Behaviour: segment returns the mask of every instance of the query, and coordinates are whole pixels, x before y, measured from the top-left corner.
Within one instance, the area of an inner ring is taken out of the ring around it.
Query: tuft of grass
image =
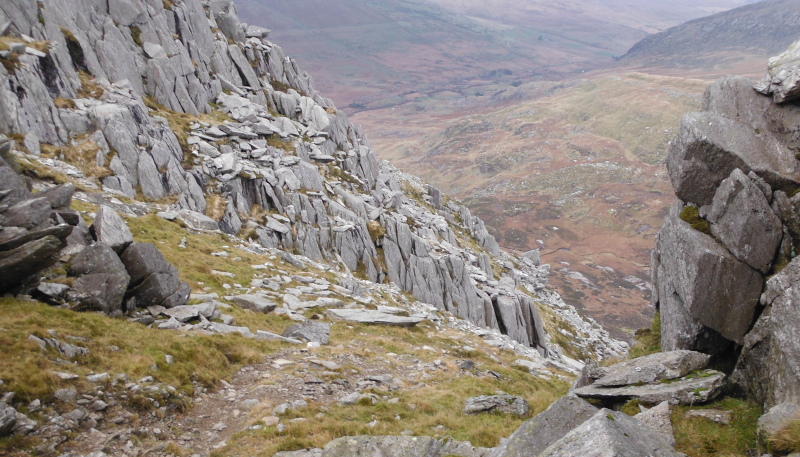
[[[82,86],[78,93],[78,98],[93,98],[98,99],[102,97],[104,93],[104,89],[100,85],[96,83],[94,78],[89,74],[83,71],[79,71],[79,76]]]
[[[758,455],[750,453],[757,449],[756,436],[756,422],[762,411],[761,407],[754,403],[732,398],[724,398],[707,405],[699,407],[679,406],[674,406],[671,417],[676,439],[676,450],[693,457]],[[686,413],[691,409],[705,409],[714,408],[732,411],[733,419],[729,425],[722,425],[703,418],[687,418]]]
[[[59,97],[54,100],[54,104],[57,108],[64,109],[75,109],[76,107],[74,100],[67,98],[63,97]]]
[[[130,30],[131,36],[134,42],[137,46],[141,47],[143,46],[143,42],[141,36],[142,31],[141,30],[138,26],[130,26]]]
[[[693,229],[708,235],[712,237],[708,221],[702,218],[699,214],[699,209],[695,206],[685,206],[680,214],[680,218],[684,221],[690,224]]]
[[[630,350],[629,355],[630,358],[636,358],[656,353],[661,351],[661,332],[660,313],[656,311],[650,328],[644,328],[636,331],[634,337],[634,343]]]
[[[379,222],[375,221],[369,221],[367,224],[368,231],[374,244],[386,234],[386,230]]]
[[[774,454],[784,455],[796,452],[800,452],[800,418],[788,422],[785,427],[770,436],[766,437],[767,444],[770,452]]]
[[[278,135],[272,134],[267,139],[267,143],[274,148],[281,150],[288,151],[290,152],[295,150],[294,146],[292,142],[286,142],[281,139]]]
[[[92,141],[88,141],[78,142],[76,141],[67,146],[60,147],[47,144],[41,144],[42,157],[57,158],[81,170],[86,177],[102,178],[110,176],[114,173],[111,170],[105,167],[96,166],[97,154],[100,149],[98,145]],[[107,162],[110,162],[110,158],[107,158]]]
[[[144,96],[143,101],[147,107],[151,110],[150,114],[160,116],[166,119],[169,123],[171,129],[178,139],[184,153],[184,162],[190,161],[191,155],[191,148],[188,144],[188,138],[191,131],[191,124],[202,121],[214,125],[218,125],[228,121],[232,120],[228,115],[218,110],[214,110],[208,114],[203,114],[199,116],[174,111],[160,104],[152,96]]]

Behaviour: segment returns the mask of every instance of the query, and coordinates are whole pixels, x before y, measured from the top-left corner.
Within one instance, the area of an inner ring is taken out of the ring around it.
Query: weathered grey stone
[[[711,225],[711,231],[729,250],[737,258],[753,268],[767,274],[783,237],[781,220],[773,212],[765,195],[756,183],[738,169],[734,169],[730,176],[721,182],[716,192],[707,218]]]
[[[273,457],[322,457],[322,449],[315,448],[313,449],[309,449],[294,451],[284,451],[275,453]]]
[[[90,227],[90,232],[93,234],[97,241],[111,246],[118,254],[125,250],[133,241],[132,234],[124,221],[113,208],[103,205],[101,205],[96,214],[95,220]]]
[[[662,436],[641,422],[620,412],[602,409],[589,419],[543,451],[538,457],[640,457],[644,456],[657,457],[683,457]]]
[[[347,321],[360,323],[411,327],[416,325],[425,319],[422,317],[411,317],[399,316],[366,309],[330,309],[326,311],[331,317]]]
[[[735,258],[711,237],[696,230],[680,218],[683,205],[676,201],[657,237],[653,257],[653,262],[656,291],[653,295],[654,306],[661,311],[662,335],[662,349],[666,351],[681,349],[696,350],[713,354],[725,349],[721,342],[711,329],[731,341],[741,342],[753,319],[763,282],[761,275],[744,263]]]
[[[175,319],[182,323],[188,322],[194,319],[198,319],[202,316],[208,319],[212,319],[216,306],[214,302],[210,302],[198,305],[181,305],[165,309],[161,313]]]
[[[448,455],[463,457],[484,457],[488,455],[489,449],[473,447],[467,443],[458,442],[449,438],[439,439],[423,436],[359,436],[349,437],[345,436],[329,442],[323,449],[322,457],[380,457],[384,456],[401,457],[443,457]]]
[[[556,401],[546,410],[535,417],[525,422],[507,439],[491,453],[491,457],[524,457],[537,455],[550,445],[594,415],[599,410],[584,400],[572,395],[567,395]]]
[[[634,417],[659,433],[671,446],[675,446],[675,439],[671,419],[671,411],[670,404],[665,401],[656,406],[641,412]]]
[[[732,411],[728,410],[712,409],[694,409],[686,412],[685,416],[688,418],[701,418],[724,425],[730,424],[732,417]]]
[[[230,297],[231,301],[244,309],[248,309],[256,312],[267,313],[273,311],[276,307],[276,303],[264,296],[252,294],[244,294]]]
[[[767,75],[754,87],[757,91],[766,95],[772,95],[775,103],[784,103],[796,99],[800,96],[800,41],[796,41],[783,53],[769,59]]]
[[[283,332],[282,336],[290,338],[298,339],[310,342],[315,342],[323,345],[327,345],[329,341],[330,331],[330,324],[322,322],[318,322],[313,320],[307,320],[301,323],[292,325]]]
[[[615,387],[605,387],[593,385],[587,386],[574,390],[575,394],[580,397],[626,401],[630,399],[635,399],[644,404],[657,404],[667,401],[671,404],[692,404],[703,403],[714,399],[721,391],[724,385],[725,374],[712,370],[703,370],[673,382]]]
[[[797,337],[800,327],[800,288],[800,258],[795,258],[783,270],[768,281],[763,297],[763,302],[767,307],[751,330],[744,339],[741,353],[731,378],[731,383],[739,393],[763,405],[767,409],[778,404],[796,402],[800,395],[800,342]]]
[[[505,394],[500,395],[486,395],[468,398],[465,402],[463,413],[468,414],[474,414],[494,411],[521,416],[527,414],[529,410],[529,406],[526,400],[521,397]]]
[[[74,228],[69,225],[63,223],[58,225],[36,230],[27,231],[20,229],[17,236],[14,236],[15,232],[14,228],[4,228],[0,234],[0,252],[15,249],[29,242],[37,240],[49,236],[53,236],[63,241],[67,240]],[[3,237],[7,232],[11,238],[7,239]]]
[[[681,350],[666,352],[660,352],[626,361],[609,367],[607,373],[592,384],[596,386],[621,386],[675,379],[683,377],[692,372],[705,368],[709,363],[711,356],[693,351]]]
[[[97,243],[85,248],[73,258],[68,267],[68,274],[76,278],[68,295],[69,300],[76,303],[76,308],[81,309],[101,311],[110,314],[121,310],[124,296],[130,281],[130,277],[120,259],[110,246],[102,243]]]

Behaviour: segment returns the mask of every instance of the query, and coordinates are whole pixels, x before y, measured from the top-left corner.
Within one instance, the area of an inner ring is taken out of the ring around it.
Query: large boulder
[[[662,349],[666,351],[681,349],[695,350],[712,354],[721,352],[724,339],[741,343],[753,320],[764,280],[759,272],[737,259],[713,238],[695,229],[680,217],[684,206],[677,201],[672,207],[663,227],[657,236],[653,256],[654,293],[652,299],[656,308],[661,310]]]
[[[674,449],[660,434],[638,420],[623,413],[605,409],[601,409],[594,416],[545,449],[538,457],[640,457],[644,456],[655,457],[686,457]]]
[[[122,303],[130,281],[130,277],[119,257],[110,246],[102,243],[97,243],[85,248],[70,261],[67,271],[68,275],[76,278],[68,295],[70,301],[74,302],[77,309],[99,311],[109,314],[113,314],[122,311]]]
[[[742,394],[762,404],[767,408],[786,402],[797,402],[800,398],[800,341],[797,337],[800,332],[800,266],[800,258],[795,258],[788,266],[768,281],[763,297],[764,303],[767,307],[752,329],[744,339],[741,353],[731,378],[732,385]]]
[[[783,237],[781,220],[774,213],[764,191],[749,177],[736,168],[727,179],[722,181],[714,196],[711,209],[707,217],[712,234],[723,243],[735,257],[764,274],[768,272]],[[771,191],[767,190],[771,199]]]
[[[568,395],[554,402],[548,409],[522,424],[516,431],[491,453],[491,457],[524,457],[537,455],[550,445],[561,438],[571,430],[576,428],[595,414],[599,410],[584,400],[572,395]]]
[[[175,267],[168,263],[156,246],[151,243],[134,242],[121,254],[121,260],[131,277],[130,286],[126,297],[134,300],[134,305],[141,308],[158,305],[167,308],[183,305],[188,301],[191,290],[187,283],[181,281]]]

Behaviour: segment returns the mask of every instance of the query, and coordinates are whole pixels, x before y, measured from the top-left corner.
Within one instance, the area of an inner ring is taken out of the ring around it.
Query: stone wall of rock
[[[7,51],[0,51],[0,77],[9,83],[0,86],[0,133],[23,135],[22,147],[37,155],[41,145],[70,146],[92,143],[98,151],[95,165],[108,171],[99,183],[105,190],[136,199],[175,201],[174,207],[188,223],[251,239],[268,248],[277,248],[315,260],[339,263],[352,273],[375,282],[393,281],[418,299],[482,326],[497,329],[545,354],[559,352],[549,346],[539,309],[542,303],[557,303],[554,313],[566,313],[564,319],[582,328],[575,331],[596,355],[607,356],[625,351],[625,345],[612,340],[594,321],[584,321],[544,290],[548,268],[504,254],[481,220],[463,206],[441,196],[440,192],[378,160],[362,131],[315,90],[312,79],[267,38],[269,30],[239,22],[232,0],[201,1],[121,0],[101,1],[14,0],[0,4],[0,33],[13,43]]]
[[[691,349],[738,361],[730,383],[736,392],[754,399],[768,407],[788,401],[798,401],[800,370],[796,361],[800,348],[796,348],[797,313],[794,307],[794,286],[800,278],[796,259],[800,240],[800,162],[797,153],[800,142],[800,106],[793,102],[800,68],[796,44],[786,54],[770,60],[770,74],[760,84],[741,77],[725,77],[712,84],[705,93],[702,112],[688,114],[683,118],[677,138],[673,141],[667,160],[667,167],[678,198],[657,237],[652,259],[653,305],[661,311],[662,350]]]

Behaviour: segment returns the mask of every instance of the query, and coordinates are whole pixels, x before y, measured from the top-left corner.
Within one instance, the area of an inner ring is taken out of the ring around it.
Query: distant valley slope
[[[778,54],[800,37],[800,2],[793,0],[768,0],[688,22],[645,38],[630,49],[620,60],[620,64],[626,67],[646,67],[662,73],[675,74],[712,75],[729,73],[760,75],[763,71],[764,57]]]

